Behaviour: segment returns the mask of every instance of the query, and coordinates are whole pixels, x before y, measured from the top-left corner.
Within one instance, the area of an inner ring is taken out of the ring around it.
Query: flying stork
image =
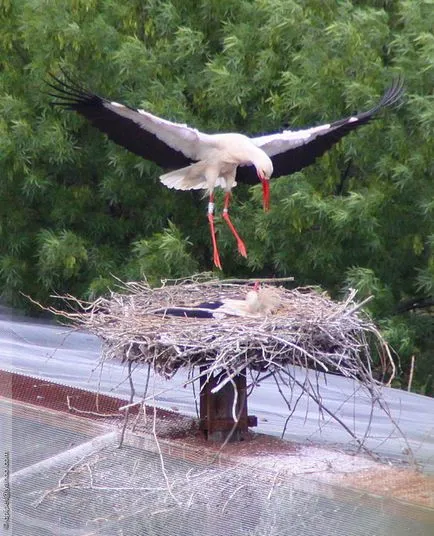
[[[52,82],[48,84],[55,92],[49,94],[57,99],[52,104],[78,112],[115,142],[130,151],[170,171],[160,176],[160,181],[168,187],[180,190],[204,189],[209,193],[208,214],[213,250],[213,259],[215,266],[222,269],[216,240],[214,222],[214,189],[219,186],[225,191],[223,211],[223,217],[236,240],[239,253],[246,258],[247,254],[245,246],[229,217],[229,206],[232,188],[239,182],[249,184],[262,183],[264,211],[269,209],[269,180],[283,175],[289,175],[311,164],[349,132],[370,121],[378,111],[397,102],[403,94],[403,80],[399,76],[390,86],[376,105],[367,111],[330,123],[297,131],[289,130],[251,138],[239,133],[207,134],[183,124],[175,123],[156,116],[142,109],[136,109],[102,97],[86,89],[64,73],[65,81],[51,74]]]

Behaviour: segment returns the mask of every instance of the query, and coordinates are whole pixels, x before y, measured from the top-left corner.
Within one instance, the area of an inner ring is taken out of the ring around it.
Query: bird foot
[[[230,219],[226,206],[223,212],[223,217],[237,242],[238,250],[241,256],[247,258],[247,252],[246,247],[244,243],[238,234]]]
[[[238,241],[238,251],[242,257],[247,258],[247,252],[246,247],[243,241],[240,238],[240,241]]]
[[[214,264],[218,269],[222,270],[222,269],[221,261],[220,260],[218,251],[214,251],[213,260]]]

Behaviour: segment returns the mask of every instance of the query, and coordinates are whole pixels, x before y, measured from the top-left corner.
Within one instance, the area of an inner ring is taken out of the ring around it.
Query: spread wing
[[[73,110],[84,116],[97,128],[103,132],[113,141],[132,152],[165,168],[172,169],[184,167],[199,159],[199,155],[212,143],[212,136],[198,131],[183,124],[178,124],[158,117],[146,111],[132,108],[106,99],[88,91],[72,80],[64,72],[67,82],[51,75],[52,81],[49,85],[55,92],[49,94],[57,99],[51,104]]]
[[[286,130],[282,132],[258,137],[250,139],[254,144],[262,149],[272,160],[274,169],[273,178],[294,173],[313,163],[316,158],[322,155],[348,133],[369,122],[378,111],[395,103],[402,97],[404,91],[402,78],[397,78],[386,91],[380,101],[371,109],[353,116],[320,126],[296,131]],[[252,184],[258,183],[255,170],[250,166],[238,167],[237,181]]]

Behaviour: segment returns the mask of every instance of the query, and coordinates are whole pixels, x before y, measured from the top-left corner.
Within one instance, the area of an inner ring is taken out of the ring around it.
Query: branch
[[[336,185],[335,195],[338,196],[342,196],[344,192],[344,190],[345,184],[350,174],[350,172],[353,160],[352,161],[352,157],[348,162],[346,167],[341,175],[340,180],[337,186]]]
[[[428,308],[434,306],[434,297],[423,297],[421,298],[412,298],[402,302],[397,305],[396,309],[396,313],[398,314],[406,312],[413,310],[418,309]]]

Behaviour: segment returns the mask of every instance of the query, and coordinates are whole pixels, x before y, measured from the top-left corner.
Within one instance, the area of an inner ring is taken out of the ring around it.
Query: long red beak
[[[261,183],[262,181],[263,193],[263,203],[264,211],[268,211],[270,207],[270,191],[269,180],[264,177],[260,177]]]

